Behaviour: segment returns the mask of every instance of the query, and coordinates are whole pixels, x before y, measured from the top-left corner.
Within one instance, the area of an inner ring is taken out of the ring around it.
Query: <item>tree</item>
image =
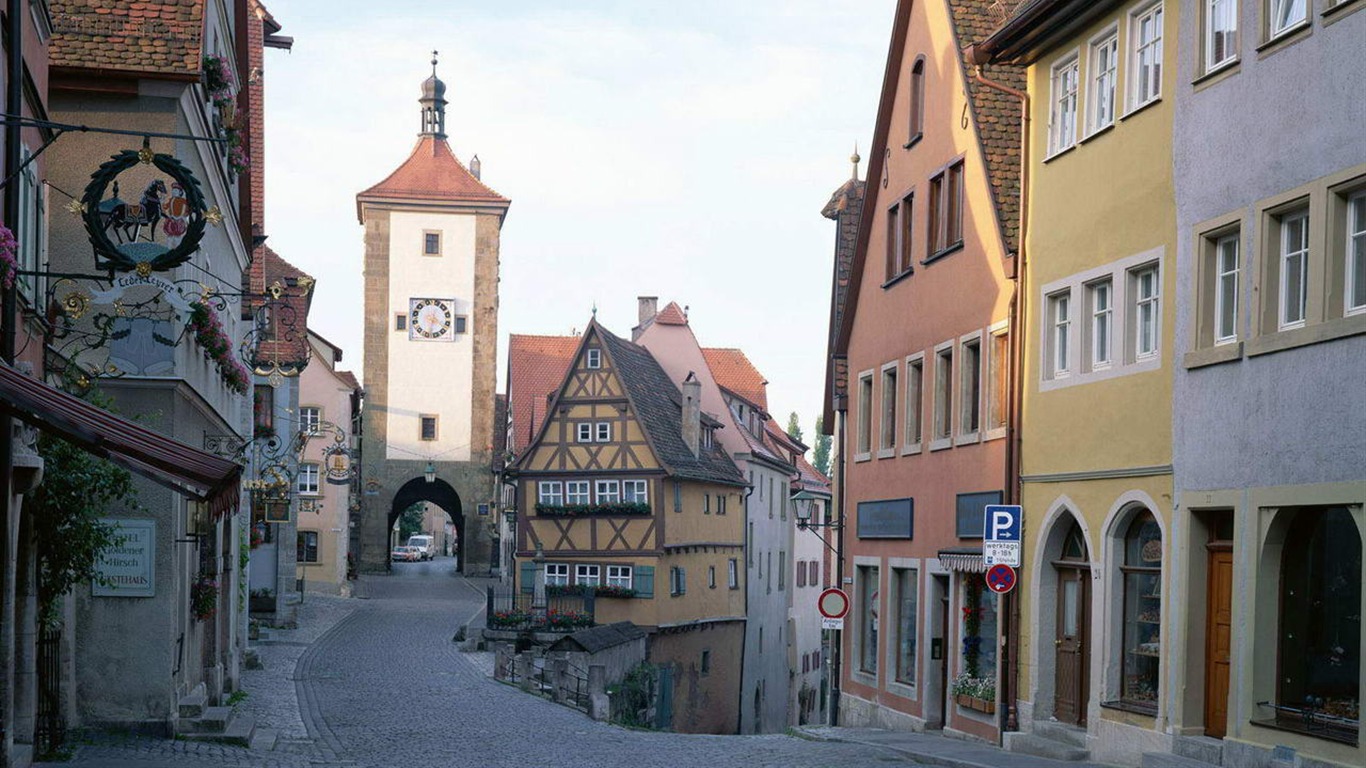
[[[791,438],[798,442],[803,442],[803,433],[799,425],[799,420],[797,412],[791,412],[787,427],[786,432]]]
[[[816,437],[812,462],[816,469],[828,477],[830,473],[830,454],[832,437],[823,433],[823,417],[818,416],[815,428]]]
[[[406,543],[410,536],[422,533],[422,529],[425,508],[423,503],[417,502],[407,508],[400,516],[398,521],[399,529],[399,543]]]
[[[25,500],[25,514],[33,521],[37,563],[38,618],[43,625],[52,626],[59,621],[61,598],[78,584],[98,579],[97,561],[104,550],[119,543],[121,539],[116,528],[101,521],[111,508],[120,508],[124,511],[137,511],[139,507],[131,473],[63,439],[44,433],[39,440],[38,450],[44,461],[44,480]],[[85,398],[102,407],[109,405],[92,392]]]

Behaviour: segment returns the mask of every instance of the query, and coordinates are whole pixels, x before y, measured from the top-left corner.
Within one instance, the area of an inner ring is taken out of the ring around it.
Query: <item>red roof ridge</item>
[[[676,302],[671,301],[668,305],[655,316],[654,321],[664,325],[688,325],[688,317]]]

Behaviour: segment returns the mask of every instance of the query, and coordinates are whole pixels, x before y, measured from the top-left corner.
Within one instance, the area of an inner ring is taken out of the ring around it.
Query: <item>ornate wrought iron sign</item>
[[[153,152],[145,142],[141,151],[125,150],[113,156],[93,173],[79,204],[86,231],[96,255],[97,269],[124,272],[136,271],[141,277],[174,268],[189,260],[198,248],[207,223],[222,219],[216,208],[208,209],[198,181],[189,169],[172,156]],[[120,199],[118,176],[140,165],[151,165],[171,178],[171,184],[153,174],[141,173],[137,182],[142,189],[137,203]],[[112,184],[112,196],[106,200],[105,194]]]

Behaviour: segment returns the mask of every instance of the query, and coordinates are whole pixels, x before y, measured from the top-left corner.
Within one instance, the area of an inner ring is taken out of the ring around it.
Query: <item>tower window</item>
[[[442,256],[441,243],[441,232],[426,231],[424,234],[424,248],[423,253],[427,256]]]
[[[467,332],[467,316],[454,316],[454,333],[459,334],[463,334]]]
[[[601,368],[601,350],[594,348],[589,348],[586,353],[586,367],[590,369],[597,369]]]
[[[395,331],[407,331],[407,315],[403,313],[397,313],[395,316]]]
[[[420,417],[420,439],[426,441],[436,441],[438,433],[437,425],[438,421],[436,415],[424,415]]]

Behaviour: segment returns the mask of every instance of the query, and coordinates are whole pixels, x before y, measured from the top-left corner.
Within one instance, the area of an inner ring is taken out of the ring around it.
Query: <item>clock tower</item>
[[[494,497],[493,450],[500,229],[511,202],[481,182],[478,157],[463,165],[447,141],[445,84],[437,77],[434,57],[432,75],[421,84],[421,131],[409,158],[388,177],[357,195],[357,213],[364,230],[364,375],[365,401],[361,459],[362,507],[359,524],[360,569],[372,572],[388,568],[391,543],[391,529],[398,516],[413,503],[428,502],[442,508],[457,531],[460,569],[466,573],[489,572],[494,547],[488,522]]]

